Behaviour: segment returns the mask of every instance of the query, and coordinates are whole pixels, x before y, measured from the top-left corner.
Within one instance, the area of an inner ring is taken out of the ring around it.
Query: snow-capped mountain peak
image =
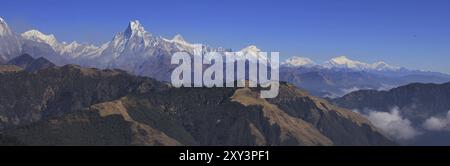
[[[173,41],[181,43],[185,43],[186,42],[181,34],[178,34],[174,36],[172,40]]]
[[[172,54],[176,52],[183,51],[193,55],[200,55],[205,52],[210,51],[227,52],[227,49],[217,48],[211,48],[203,44],[188,43],[179,33],[172,38],[167,39],[147,32],[139,21],[130,21],[125,30],[116,34],[112,40],[100,46],[91,45],[75,42],[58,42],[54,35],[48,35],[36,30],[31,30],[19,35],[15,35],[8,27],[5,21],[0,18],[0,57],[0,61],[6,61],[24,52],[24,51],[36,57],[43,56],[60,64],[73,63],[85,66],[103,68],[118,68],[138,74],[160,78],[167,80],[165,73],[160,75],[152,72],[160,70],[164,65],[168,63]],[[401,68],[382,62],[378,62],[371,64],[349,59],[345,56],[341,56],[330,59],[323,64],[316,64],[310,59],[302,57],[291,57],[280,65],[288,67],[307,67],[347,69],[361,71],[393,71]],[[240,50],[238,55],[247,55],[255,57],[258,59],[267,60],[267,56],[260,56],[261,49],[254,45],[250,45]]]
[[[128,26],[124,33],[126,36],[131,37],[134,35],[140,36],[144,36],[149,33],[145,31],[145,30],[141,23],[137,20],[132,20],[134,21],[130,21]]]
[[[80,58],[88,57],[86,58],[97,56],[103,49],[99,47],[93,45],[87,44],[82,44],[75,41],[69,43],[65,42],[58,42],[55,36],[51,34],[47,35],[37,30],[29,30],[29,31],[22,33],[21,36],[24,39],[40,43],[43,43],[49,45],[53,51],[61,56],[57,58],[68,59]],[[54,60],[52,56],[50,59],[55,61],[59,61],[58,59]],[[40,49],[45,50],[46,48],[45,47],[41,47]],[[29,53],[32,54],[34,53]]]
[[[386,62],[380,61],[378,62],[374,62],[376,63],[371,64],[372,69],[379,71],[392,70],[399,70],[400,68],[400,67],[387,64]]]
[[[348,58],[345,56],[338,56],[340,57],[335,57],[326,62],[325,61],[325,66],[334,67],[343,68],[343,67],[347,68],[358,69],[363,69],[367,67],[367,64],[359,61],[352,60]]]
[[[314,63],[311,59],[303,57],[294,56],[294,57],[289,58],[284,61],[281,65],[289,67],[302,67],[302,66],[306,67],[310,67],[315,65],[315,61]]]
[[[179,34],[176,35],[171,39],[164,38],[162,37],[163,40],[170,43],[174,43],[185,44],[189,43]]]
[[[38,42],[46,43],[55,48],[57,47],[58,43],[54,35],[52,34],[48,35],[44,34],[41,32],[37,30],[29,30],[29,31],[22,33],[21,36],[26,39]]]
[[[203,52],[207,50],[204,49],[208,49],[205,45],[201,44],[190,43],[184,39],[182,35],[178,34],[171,39],[161,38],[164,41],[168,43],[173,44],[175,45],[177,49],[188,52],[192,54],[199,55]]]
[[[256,58],[256,59],[267,60],[267,56],[262,55],[258,54],[262,51],[258,47],[254,45],[249,45],[251,46],[248,46],[244,48],[237,52],[239,53],[243,56],[252,56]]]
[[[371,68],[370,64],[350,59],[345,56],[338,56],[340,57],[335,57],[325,62],[323,66],[327,68],[340,68],[345,69],[360,70],[364,70],[371,69]]]
[[[18,55],[21,51],[21,42],[20,37],[15,34],[9,27],[5,20],[4,19],[0,17],[0,62],[2,61],[6,61]]]
[[[8,25],[4,20],[4,19],[0,17],[0,36],[11,35],[12,35],[12,33],[8,26]]]
[[[340,68],[356,70],[375,71],[391,71],[400,69],[400,67],[390,65],[382,61],[376,62],[371,64],[358,61],[349,59],[345,56],[338,56],[340,57],[335,57],[325,62],[323,66],[327,68]]]
[[[249,53],[255,53],[255,54],[261,51],[258,47],[257,49],[257,46],[253,45],[249,45],[251,46],[248,46],[240,50],[240,52]]]

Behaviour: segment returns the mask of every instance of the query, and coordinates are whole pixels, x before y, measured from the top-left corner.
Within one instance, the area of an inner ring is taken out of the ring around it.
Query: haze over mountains
[[[392,138],[402,141],[426,135],[425,139],[436,139],[430,131],[441,134],[449,128],[450,121],[447,115],[447,85],[419,84],[414,82],[431,83],[450,82],[450,76],[442,73],[408,69],[383,62],[365,63],[342,56],[320,63],[304,57],[292,57],[281,63],[280,79],[289,83],[282,83],[280,95],[274,99],[259,99],[257,90],[248,88],[176,89],[161,81],[169,81],[171,71],[178,65],[170,65],[172,53],[183,51],[192,55],[212,51],[223,53],[232,51],[231,49],[213,48],[205,44],[191,44],[179,34],[170,39],[155,35],[146,31],[139,21],[131,21],[123,32],[117,33],[110,41],[99,46],[74,42],[61,42],[53,35],[47,35],[33,29],[18,35],[11,31],[5,21],[0,19],[0,65],[1,95],[0,102],[0,127],[3,131],[0,135],[0,141],[32,145],[81,145],[85,144],[100,145],[393,145]],[[261,50],[256,46],[252,45],[238,51],[256,57]],[[335,106],[324,100],[313,96],[326,97],[339,106],[358,111],[361,115]],[[434,93],[438,94],[439,99],[430,97]]]
[[[28,54],[36,58],[43,57],[59,65],[70,64],[75,64],[85,67],[93,67],[102,69],[109,68],[118,68],[138,75],[151,77],[163,81],[170,81],[170,73],[177,66],[170,64],[171,54],[181,51],[191,54],[213,51],[222,52],[232,51],[231,49],[217,48],[212,48],[205,44],[193,44],[186,41],[181,35],[177,35],[170,39],[155,35],[146,31],[139,21],[130,21],[125,30],[116,34],[110,41],[98,46],[87,44],[81,44],[75,41],[70,43],[59,42],[54,35],[47,35],[33,29],[17,36],[7,25],[5,21],[1,19],[0,50],[0,61],[5,62],[19,55]],[[441,73],[412,70],[388,64],[381,61],[370,64],[354,60],[343,56],[333,58],[322,64],[317,64],[308,58],[300,57],[292,57],[283,62],[280,72],[280,79],[306,89],[316,96],[335,98],[359,89],[387,89],[414,82],[439,83],[450,81],[450,76]],[[249,53],[256,56],[262,50],[252,45],[238,51],[245,53]]]
[[[369,121],[358,114],[329,104],[326,100],[314,97],[290,84],[282,83],[279,97],[272,99],[259,98],[259,89],[249,88],[175,88],[166,83],[157,81],[151,78],[135,76],[121,70],[85,68],[75,65],[56,66],[48,64],[46,60],[32,58],[28,55],[22,55],[8,62],[9,65],[0,65],[0,92],[0,144],[5,145],[235,145],[394,145],[393,141],[372,125]],[[10,68],[11,64],[25,67],[34,66],[34,70],[24,70],[17,66],[18,70],[1,70],[4,67]]]
[[[384,62],[366,63],[358,61],[352,60],[344,56],[340,56],[327,61],[322,64],[318,64],[307,58],[299,57],[293,57],[286,60],[282,65],[280,72],[280,79],[284,81],[290,82],[300,87],[307,89],[313,94],[319,96],[333,98],[342,96],[353,91],[364,89],[385,90],[415,82],[430,83],[444,83],[450,81],[450,76],[442,73],[416,70],[412,70],[401,67],[390,65]]]
[[[333,103],[349,109],[355,110],[369,118],[376,126],[381,128],[391,135],[401,140],[406,144],[421,145],[450,145],[450,96],[450,83],[440,84],[429,84],[415,83],[392,89],[388,91],[363,90],[350,93],[340,98],[332,99]]]

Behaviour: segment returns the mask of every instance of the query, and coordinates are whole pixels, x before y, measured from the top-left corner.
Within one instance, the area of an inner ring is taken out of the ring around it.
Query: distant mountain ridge
[[[35,30],[31,30],[18,35],[14,34],[2,19],[2,34],[0,34],[0,60],[5,63],[13,58],[23,54],[28,54],[35,58],[44,57],[57,65],[76,64],[85,67],[93,67],[102,69],[113,68],[121,69],[137,75],[146,76],[163,81],[170,81],[171,71],[177,66],[170,63],[171,55],[176,52],[186,52],[192,55],[209,51],[226,52],[232,51],[231,49],[213,48],[205,44],[194,44],[187,41],[179,34],[170,39],[155,35],[147,31],[139,21],[130,21],[124,31],[116,34],[110,41],[98,46],[87,44],[81,44],[75,41],[70,43],[59,42],[54,35],[47,35]],[[340,56],[331,59],[323,64],[317,64],[308,58],[298,57],[292,57],[281,63],[280,76],[281,81],[286,81],[308,90],[314,95],[324,97],[339,97],[353,91],[361,89],[387,89],[414,82],[431,83],[441,83],[450,81],[450,76],[442,73],[411,70],[388,64],[384,62],[366,63]],[[253,45],[251,45],[238,51],[255,56],[262,50]]]
[[[450,75],[442,73],[416,70],[410,70],[405,68],[387,64],[387,63],[381,61],[370,64],[350,59],[344,56],[340,56],[327,61],[322,64],[318,64],[307,58],[299,57],[293,57],[288,59],[283,63],[280,70],[282,74],[280,79],[294,84],[300,87],[306,88],[314,94],[319,96],[332,98],[339,97],[351,92],[363,89],[384,90],[412,83],[444,83],[450,81]]]
[[[305,88],[313,94],[317,96],[333,98],[340,97],[346,94],[354,91],[366,89],[379,90],[385,90],[412,83],[444,83],[450,81],[450,76],[446,74],[434,72],[416,71],[403,69],[387,71],[369,70],[356,70],[344,68],[330,68],[316,65],[316,66],[299,67],[283,66],[280,69],[280,80],[292,83],[297,86]]]
[[[327,61],[322,64],[318,64],[308,58],[295,56],[290,58],[289,58],[282,63],[283,66],[288,67],[321,67],[330,69],[331,68],[340,69],[344,69],[358,71],[398,71],[402,69],[401,67],[390,65],[385,62],[381,61],[370,64],[350,59],[345,56],[341,56],[335,57]]]
[[[46,68],[31,72],[25,71],[0,73],[0,94],[0,143],[6,144],[35,145],[273,145],[396,145],[366,119],[356,113],[335,106],[322,99],[314,97],[290,84],[282,83],[279,97],[268,100],[259,98],[258,89],[242,88],[174,88],[167,84],[150,78],[135,76],[120,70],[103,70],[92,68],[85,68],[75,65],[67,65]],[[29,59],[26,55],[22,59]]]

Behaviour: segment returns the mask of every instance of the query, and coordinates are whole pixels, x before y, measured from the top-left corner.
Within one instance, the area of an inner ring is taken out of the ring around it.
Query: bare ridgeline
[[[188,87],[176,88],[169,84],[146,77],[135,76],[121,70],[86,68],[74,65],[56,66],[44,58],[36,59],[28,55],[24,55],[15,58],[1,68],[6,66],[7,70],[0,70],[0,94],[0,125],[2,132],[0,138],[2,145],[393,145],[394,143],[361,115],[333,105],[323,99],[314,97],[292,85],[283,82],[279,83],[279,94],[274,98],[261,98],[261,89],[244,87],[213,88],[203,87],[194,88]]]

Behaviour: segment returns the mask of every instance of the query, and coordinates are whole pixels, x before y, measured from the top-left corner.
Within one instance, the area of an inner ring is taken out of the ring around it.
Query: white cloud
[[[425,121],[423,124],[424,129],[432,131],[438,131],[449,130],[450,126],[450,112],[449,110],[446,117],[431,117],[425,120]]]
[[[397,87],[393,85],[383,84],[376,90],[381,91],[386,91],[390,90],[395,87]]]
[[[341,90],[345,96],[346,93],[347,94],[352,93],[350,92],[354,92],[362,89],[360,88],[355,86],[355,87],[350,88],[346,89],[341,89]]]
[[[365,116],[371,121],[374,126],[380,129],[386,133],[388,135],[393,138],[397,140],[408,140],[420,135],[420,131],[419,133],[411,124],[411,121],[403,117],[402,116],[399,111],[398,107],[394,107],[390,112],[386,112],[370,111],[366,114],[363,116]]]

